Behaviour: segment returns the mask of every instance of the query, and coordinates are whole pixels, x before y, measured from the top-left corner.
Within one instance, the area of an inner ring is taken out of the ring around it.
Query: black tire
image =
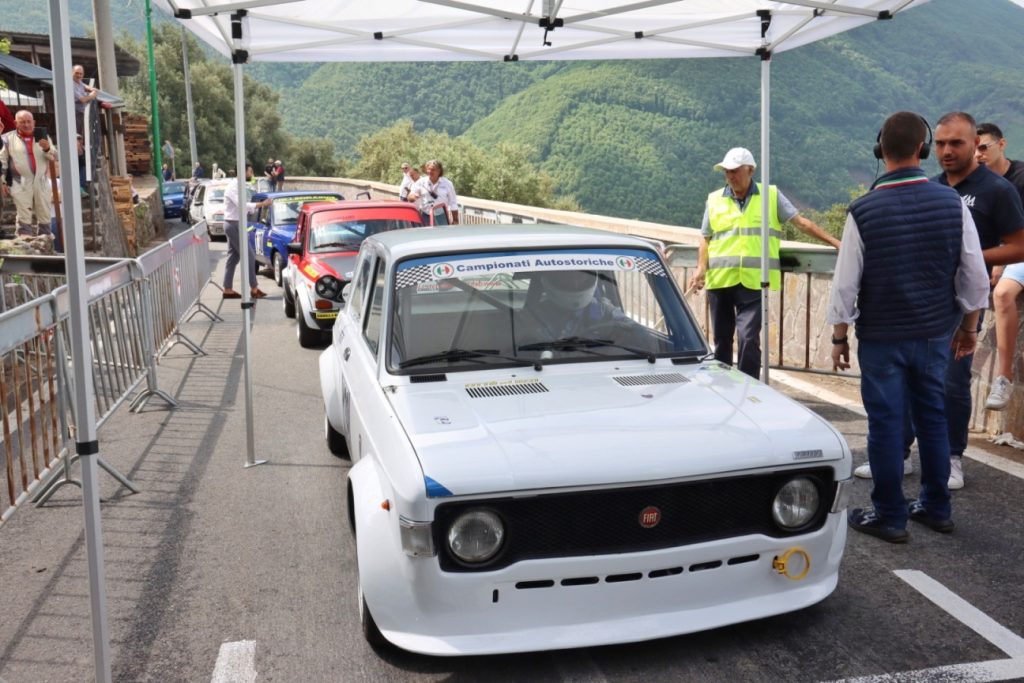
[[[313,348],[321,346],[324,341],[324,336],[322,331],[308,326],[305,321],[305,317],[302,312],[298,312],[296,316],[297,320],[297,335],[300,346],[304,348]]]
[[[361,589],[361,580],[357,585],[357,598],[359,606],[359,616],[362,633],[364,638],[371,647],[376,650],[389,647],[390,643],[382,634],[377,626],[367,605]]]
[[[278,286],[283,286],[283,260],[280,254],[276,252],[273,253],[271,268],[274,280]]]
[[[325,436],[328,449],[334,456],[345,459],[349,459],[350,455],[345,436],[333,428],[325,414],[324,420],[325,426]]]
[[[290,296],[287,286],[285,286],[282,298],[283,311],[286,318],[293,319],[296,317],[296,309],[294,297]]]

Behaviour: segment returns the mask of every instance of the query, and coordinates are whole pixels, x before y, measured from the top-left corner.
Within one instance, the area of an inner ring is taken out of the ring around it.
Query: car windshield
[[[698,358],[706,354],[707,346],[668,271],[654,252],[641,248],[590,249],[485,252],[410,259],[399,263],[395,272],[388,365],[391,372],[402,374],[459,371],[536,362],[544,364],[658,356]]]
[[[326,252],[347,249],[357,252],[364,238],[383,232],[414,227],[420,224],[409,221],[390,218],[346,219],[341,218],[336,214],[314,214],[308,247],[310,252]]]
[[[294,225],[297,221],[298,215],[304,205],[313,202],[331,202],[340,200],[337,195],[317,195],[292,196],[275,198],[272,205],[274,225]]]
[[[224,195],[226,188],[221,187],[221,188],[208,189],[205,200],[206,202],[215,203],[224,203]]]
[[[169,182],[163,184],[163,194],[183,194],[186,187],[186,182]]]

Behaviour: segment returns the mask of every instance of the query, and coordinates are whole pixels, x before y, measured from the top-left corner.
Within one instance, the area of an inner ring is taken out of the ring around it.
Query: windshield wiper
[[[462,349],[454,348],[441,352],[417,357],[400,362],[398,366],[401,369],[418,365],[442,362],[455,362],[465,360],[475,360],[485,358],[496,358],[506,360],[524,366],[531,366],[538,371],[542,370],[542,363],[537,360],[531,360],[499,354],[496,350],[484,349]]]
[[[320,250],[329,247],[344,247],[356,250],[360,247],[358,242],[330,242],[328,243],[320,244],[316,245],[315,249]]]
[[[612,340],[577,336],[569,336],[551,340],[520,345],[517,350],[523,351],[536,350],[563,350],[588,349],[593,347],[604,346],[618,348],[637,355],[646,357],[649,363],[656,363],[656,357],[652,352],[617,343]]]

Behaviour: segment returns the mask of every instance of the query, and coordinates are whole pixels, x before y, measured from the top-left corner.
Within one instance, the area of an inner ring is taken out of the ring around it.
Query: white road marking
[[[861,402],[849,399],[828,390],[820,388],[812,383],[794,376],[793,374],[780,370],[773,370],[770,374],[771,379],[792,388],[848,410],[865,418],[866,412]],[[965,457],[982,463],[1018,478],[1024,479],[1024,465],[1013,460],[989,453],[970,445],[964,453]]]
[[[974,447],[968,447],[964,454],[967,457],[1019,478],[1024,479],[1024,465],[1015,461],[995,455]]]
[[[216,663],[210,683],[255,683],[257,675],[255,664],[255,640],[227,642],[221,644]]]
[[[949,614],[1003,651],[1010,655],[1010,659],[958,664],[906,672],[867,676],[845,679],[830,683],[924,683],[929,681],[946,680],[984,682],[1008,680],[1024,676],[1024,639],[1000,624],[923,572],[915,570],[894,570],[896,575]]]
[[[792,373],[773,369],[770,373],[770,381],[776,380],[780,383],[802,392],[814,396],[834,405],[842,407],[861,416],[866,418],[866,411],[860,401],[849,399],[797,377]]]
[[[915,570],[894,570],[895,574],[945,611],[1013,658],[1022,660],[1020,673],[1024,673],[1024,639],[1003,626],[923,572]]]
[[[1019,679],[1024,671],[1024,661],[1013,659],[945,666],[908,672],[843,679],[829,683],[931,683],[935,681],[978,682],[999,681]]]

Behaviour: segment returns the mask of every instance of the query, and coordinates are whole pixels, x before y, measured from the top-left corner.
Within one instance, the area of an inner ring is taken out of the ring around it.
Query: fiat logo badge
[[[661,520],[661,512],[659,508],[652,506],[647,506],[640,512],[639,519],[639,524],[644,528],[652,528],[658,525]]]

